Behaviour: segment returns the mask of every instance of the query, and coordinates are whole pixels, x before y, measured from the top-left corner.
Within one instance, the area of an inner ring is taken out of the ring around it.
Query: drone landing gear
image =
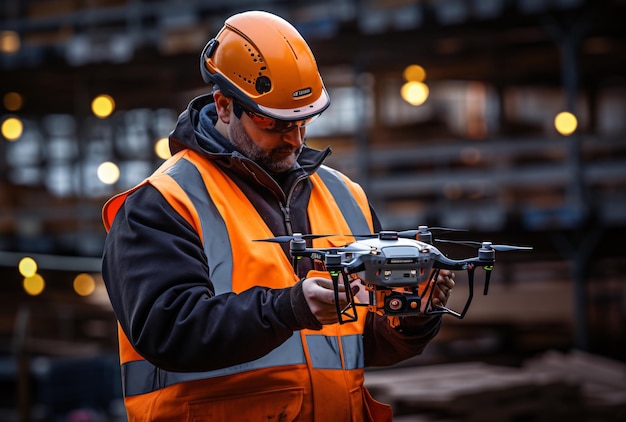
[[[338,322],[341,324],[358,321],[358,314],[356,308],[357,305],[350,285],[349,278],[345,276],[342,277],[345,291],[346,298],[348,303],[343,309],[340,307],[339,286],[339,279],[343,271],[337,269],[333,270],[329,270],[334,288],[335,305],[338,317]]]
[[[448,314],[460,319],[464,318],[468,310],[473,298],[474,284],[474,274],[477,266],[473,264],[469,264],[464,268],[467,272],[468,276],[468,297],[464,306],[460,313],[442,305],[437,306],[433,306],[432,303],[434,288],[431,288],[426,308],[424,312],[425,315],[433,315]],[[489,282],[493,265],[487,265],[483,267],[486,271],[485,276],[484,295],[486,295],[488,291]],[[433,274],[431,281],[433,286],[437,279],[439,271],[438,268]]]

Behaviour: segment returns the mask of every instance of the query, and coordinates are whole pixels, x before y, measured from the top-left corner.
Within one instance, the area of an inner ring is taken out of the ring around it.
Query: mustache
[[[286,144],[281,146],[280,146],[273,149],[272,151],[276,153],[294,153],[292,154],[298,155],[302,152],[303,146],[304,145],[301,145],[297,147],[293,147],[292,145]]]

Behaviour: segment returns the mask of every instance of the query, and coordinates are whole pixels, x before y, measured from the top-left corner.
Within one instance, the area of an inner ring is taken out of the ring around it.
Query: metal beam
[[[0,251],[0,267],[17,267],[21,259],[25,257],[29,257],[35,260],[39,269],[79,272],[98,273],[101,271],[101,258],[89,257],[67,256],[40,254],[19,253],[13,252]]]

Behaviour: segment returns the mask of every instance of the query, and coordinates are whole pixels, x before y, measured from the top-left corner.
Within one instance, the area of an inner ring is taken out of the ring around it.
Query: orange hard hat
[[[225,95],[236,99],[247,109],[281,120],[300,120],[320,114],[329,106],[330,100],[321,77],[314,57],[307,43],[299,33],[289,22],[271,13],[259,11],[251,11],[237,14],[228,18],[216,37],[210,40],[202,51],[200,64],[202,76],[205,82],[217,84]]]

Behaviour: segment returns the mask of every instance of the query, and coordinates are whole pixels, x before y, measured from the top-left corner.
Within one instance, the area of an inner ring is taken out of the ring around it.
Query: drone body
[[[439,251],[431,245],[415,240],[401,238],[387,239],[381,237],[358,241],[350,245],[351,249],[363,248],[363,253],[346,253],[344,263],[349,273],[357,272],[362,268],[364,272],[364,279],[368,282],[383,287],[400,287],[420,284],[428,279]]]
[[[339,304],[339,278],[343,280],[349,305],[346,309],[337,308],[340,323],[355,321],[357,317],[356,306],[367,306],[369,310],[391,318],[392,326],[400,322],[398,318],[423,313],[427,315],[440,314],[449,314],[459,318],[464,318],[473,297],[474,270],[479,267],[485,268],[485,285],[484,294],[487,294],[491,271],[495,262],[495,250],[529,250],[533,248],[504,245],[493,245],[489,242],[447,242],[479,247],[477,256],[459,260],[450,259],[434,246],[431,231],[425,226],[419,226],[418,230],[396,231],[382,231],[376,234],[348,235],[358,240],[341,247],[308,248],[305,240],[334,235],[305,235],[297,233],[291,236],[283,236],[261,240],[269,242],[289,243],[295,271],[300,259],[305,257],[322,262],[332,278],[335,289],[335,303]],[[432,301],[434,286],[440,269],[463,270],[468,272],[469,294],[462,312],[457,312],[443,306],[433,306]],[[359,278],[369,293],[370,299],[368,304],[356,303],[349,287],[350,283]]]

